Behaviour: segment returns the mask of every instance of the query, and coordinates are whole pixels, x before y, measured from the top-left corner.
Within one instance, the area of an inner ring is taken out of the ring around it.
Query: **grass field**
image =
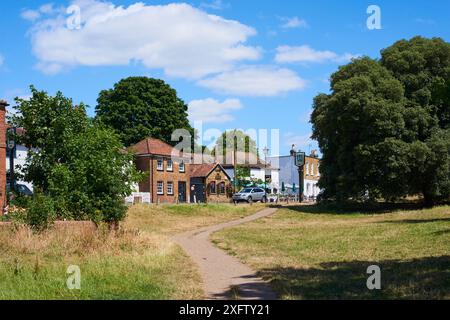
[[[367,214],[359,212],[339,213],[315,206],[310,207],[290,207],[282,209],[273,216],[217,233],[212,236],[215,243],[257,270],[263,278],[269,280],[282,299],[442,299],[450,299],[450,207],[446,206],[432,209],[384,212]],[[380,265],[382,290],[367,290],[367,267],[374,264]]]
[[[176,233],[219,222],[231,220],[250,214],[258,210],[258,206],[205,205],[193,206],[186,205],[153,207],[142,205],[132,207],[120,233],[114,236],[105,230],[71,229],[49,230],[41,234],[33,234],[27,227],[20,227],[17,231],[10,228],[0,228],[0,299],[203,299],[200,278],[194,265],[181,249],[170,240],[170,236]],[[81,270],[81,290],[68,290],[66,284],[68,276],[66,272],[69,265],[78,265]]]

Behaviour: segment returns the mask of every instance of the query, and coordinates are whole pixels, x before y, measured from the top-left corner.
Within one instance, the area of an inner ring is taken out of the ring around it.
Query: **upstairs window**
[[[164,169],[164,163],[163,159],[158,159],[157,162],[157,170],[159,171],[163,171]]]
[[[167,171],[168,171],[172,172],[173,170],[173,161],[169,159],[168,161],[167,159]]]
[[[184,162],[180,162],[179,167],[179,172],[180,172],[184,173],[185,171],[185,164]]]

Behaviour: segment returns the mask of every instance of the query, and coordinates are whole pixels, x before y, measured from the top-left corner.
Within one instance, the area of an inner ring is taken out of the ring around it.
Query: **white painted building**
[[[273,168],[277,169],[277,173],[272,175],[272,183],[279,186],[278,190],[281,192],[283,184],[285,189],[285,193],[293,195],[298,193],[299,185],[299,173],[298,168],[295,164],[295,159],[293,155],[289,155],[287,156],[277,156],[269,157],[268,160]],[[304,184],[303,186],[304,196],[312,199],[317,197],[321,191],[318,185],[318,181],[320,177],[319,166],[320,168],[320,161],[314,152],[312,155],[306,157],[304,172]],[[293,190],[295,184],[295,193]]]
[[[14,155],[14,168],[15,172],[20,173],[22,172],[18,169],[18,166],[22,167],[25,163],[28,153],[28,149],[24,146],[20,145],[16,145],[16,150]],[[33,185],[30,183],[17,179],[16,180],[17,184],[22,184],[27,186],[32,192],[33,190]],[[9,152],[7,152],[6,157],[6,169],[8,173],[10,169],[10,157]]]

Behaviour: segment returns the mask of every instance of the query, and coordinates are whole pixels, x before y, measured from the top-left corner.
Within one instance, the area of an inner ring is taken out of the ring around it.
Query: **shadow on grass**
[[[450,222],[450,218],[435,218],[433,219],[416,219],[396,220],[390,220],[382,221],[382,223],[405,224],[403,223],[412,224],[428,223],[441,222]]]
[[[322,203],[311,205],[286,206],[285,209],[297,212],[313,214],[382,214],[389,213],[401,210],[417,210],[424,209],[424,207],[421,203],[415,202],[406,202],[402,203],[348,203],[344,204],[332,203]]]
[[[388,260],[377,262],[365,261],[337,262],[323,263],[317,268],[304,269],[292,268],[284,268],[264,269],[259,272],[264,279],[270,279],[274,289],[282,296],[298,299],[441,299],[450,299],[450,256],[442,256],[440,257],[429,257],[407,261],[395,260]],[[370,275],[365,272],[370,265],[378,265],[381,269],[381,290],[369,290],[366,285],[367,280]]]
[[[450,234],[450,229],[444,229],[446,230],[442,230],[434,232],[432,233],[435,235],[439,235],[437,236],[443,235]]]

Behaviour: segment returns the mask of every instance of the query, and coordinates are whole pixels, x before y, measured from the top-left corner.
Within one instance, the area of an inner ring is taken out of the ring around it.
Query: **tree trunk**
[[[434,196],[428,193],[424,192],[423,194],[424,198],[424,203],[425,207],[429,207],[430,208],[434,206]]]

